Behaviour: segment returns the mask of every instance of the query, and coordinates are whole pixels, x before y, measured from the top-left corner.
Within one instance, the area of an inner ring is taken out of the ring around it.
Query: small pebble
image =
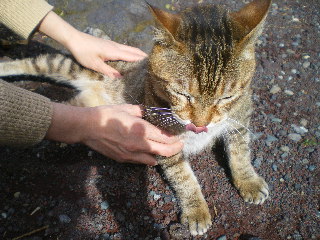
[[[254,167],[259,168],[263,160],[263,158],[261,157],[257,157],[259,158],[256,158],[253,162]]]
[[[277,165],[276,164],[272,164],[272,167],[273,171],[277,171],[278,169]]]
[[[287,146],[282,146],[281,145],[280,150],[284,152],[289,152],[290,150],[291,149]]]
[[[275,137],[271,135],[267,135],[267,139],[265,141],[267,145],[267,146],[271,146],[272,143],[279,140],[278,139],[278,138]]]
[[[100,235],[100,238],[103,240],[111,240],[111,238],[109,234],[107,233],[103,233],[105,234]]]
[[[70,223],[71,221],[70,217],[64,214],[60,215],[59,216],[59,221],[62,223]]]
[[[294,133],[290,133],[288,136],[289,139],[293,141],[297,141],[296,142],[300,141],[302,137],[301,136],[300,134]]]
[[[303,119],[300,120],[300,124],[305,127],[307,126],[308,122],[307,120],[303,118]]]
[[[303,240],[303,239],[300,233],[294,233],[296,234],[292,234],[294,235],[292,236],[294,240]]]
[[[100,208],[103,210],[105,210],[109,208],[109,203],[107,201],[103,201],[102,203],[101,201]]]
[[[309,68],[310,64],[310,62],[304,62],[303,64],[303,68]]]
[[[160,199],[161,197],[162,196],[158,194],[154,194],[153,197],[154,200],[156,201]]]
[[[274,85],[270,90],[271,95],[272,94],[275,94],[281,91],[281,89],[278,85]]]
[[[310,55],[303,55],[302,59],[303,58],[305,60],[309,59],[310,57]]]
[[[297,70],[295,69],[291,69],[291,73],[294,74],[298,73],[297,72]]]
[[[299,18],[292,16],[292,22],[300,22]]]
[[[227,240],[227,239],[226,235],[223,235],[219,237],[218,236],[217,240]]]
[[[274,122],[281,123],[282,121],[282,119],[276,118],[272,118],[271,121]]]
[[[294,92],[290,90],[285,90],[284,93],[290,96],[294,95]]]
[[[20,194],[20,192],[16,192],[15,194],[14,192],[14,197],[17,198],[19,198]]]
[[[302,164],[306,165],[307,164],[309,163],[309,160],[305,158],[302,160]]]
[[[314,165],[310,165],[308,168],[309,171],[314,171],[316,168],[316,166]]]
[[[300,134],[304,134],[308,132],[308,128],[307,130],[306,128],[302,126],[298,126],[294,124],[291,125],[291,126],[294,130],[296,133]]]

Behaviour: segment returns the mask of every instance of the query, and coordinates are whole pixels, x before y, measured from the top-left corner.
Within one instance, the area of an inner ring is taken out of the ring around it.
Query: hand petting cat
[[[155,166],[157,162],[153,154],[169,156],[181,151],[182,145],[176,138],[166,134],[151,124],[141,119],[141,110],[139,106],[126,104],[122,105],[101,106],[92,108],[75,107],[58,103],[54,103],[54,111],[52,123],[47,133],[46,138],[52,140],[60,141],[71,144],[74,143],[82,143],[103,154],[119,162],[141,163]]]
[[[105,63],[105,61],[112,60],[122,60],[132,62],[141,60],[147,56],[147,54],[137,48],[117,43],[110,40],[95,37],[79,31],[66,22],[51,10],[42,21],[39,27],[39,30],[63,45],[70,51],[79,63],[86,67],[106,75],[112,78],[119,77],[121,76],[119,72]]]
[[[156,165],[157,161],[153,154],[165,156],[170,156],[180,152],[183,146],[181,142],[175,137],[171,137],[151,124],[142,119],[141,112],[139,106],[128,105],[106,106],[91,108],[77,108],[60,104],[54,104],[53,118],[46,137],[48,139],[70,143],[75,143],[80,142],[85,144],[95,150],[117,161],[122,162],[140,163],[151,165]],[[112,78],[121,76],[119,72],[105,63],[106,60],[140,61],[148,55],[139,49],[121,44],[108,40],[95,37],[79,31],[66,22],[51,10],[42,21],[39,26],[39,30],[63,45],[70,51],[79,63],[86,67],[102,73]]]

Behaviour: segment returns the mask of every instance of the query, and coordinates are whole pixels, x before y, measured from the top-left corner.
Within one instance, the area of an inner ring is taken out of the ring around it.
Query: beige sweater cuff
[[[13,146],[30,146],[40,142],[44,137],[50,126],[53,112],[52,102],[48,98],[18,87],[4,81],[0,80],[0,145]]]
[[[27,39],[43,18],[47,15],[49,11],[51,11],[53,7],[43,0],[0,0],[0,22],[19,35],[25,39]]]

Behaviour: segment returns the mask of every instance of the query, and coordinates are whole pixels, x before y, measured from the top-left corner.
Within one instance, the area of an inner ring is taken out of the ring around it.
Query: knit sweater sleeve
[[[27,39],[35,29],[42,19],[47,15],[49,11],[51,11],[53,7],[43,0],[0,0],[0,22],[13,31],[25,39]]]
[[[51,122],[53,111],[52,104],[49,99],[40,95],[18,87],[4,81],[0,80],[0,145],[13,146],[31,146],[41,141],[44,137],[49,128]]]

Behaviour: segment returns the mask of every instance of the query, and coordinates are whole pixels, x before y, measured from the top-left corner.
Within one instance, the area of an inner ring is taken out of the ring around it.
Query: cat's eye
[[[184,96],[190,103],[192,99],[193,98],[189,95],[184,93],[178,92],[177,91],[178,94]]]
[[[234,96],[226,96],[228,97],[224,97],[219,100],[227,100],[232,98]]]
[[[232,98],[233,100],[233,96],[225,96],[227,97],[223,97],[218,100],[218,104],[221,104],[229,102]]]

